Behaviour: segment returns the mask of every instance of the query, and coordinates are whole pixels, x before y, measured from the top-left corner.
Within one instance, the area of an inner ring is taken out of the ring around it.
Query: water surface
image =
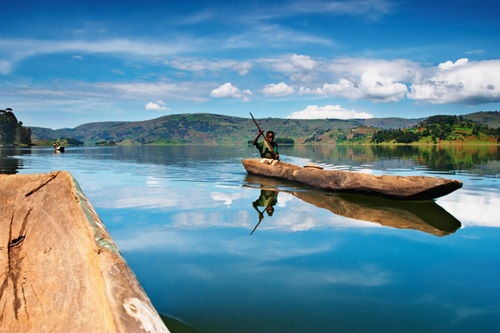
[[[463,188],[434,202],[403,203],[352,195],[330,195],[293,184],[247,175],[241,164],[241,158],[254,157],[257,151],[251,147],[174,146],[170,147],[141,146],[137,147],[69,147],[65,153],[57,154],[50,148],[0,149],[0,169],[2,173],[36,173],[67,169],[72,173],[104,222],[108,230],[159,312],[183,322],[199,332],[461,332],[495,332],[500,324],[500,159],[498,147],[437,148],[433,147],[344,147],[312,146],[280,147],[283,161],[304,165],[312,162],[327,168],[380,174],[422,175],[460,179],[464,184]],[[183,328],[172,328],[173,332],[188,332]]]

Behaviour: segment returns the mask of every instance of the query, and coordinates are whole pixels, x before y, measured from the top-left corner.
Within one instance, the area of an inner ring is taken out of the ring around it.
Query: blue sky
[[[249,111],[256,117],[303,118],[347,118],[388,117],[418,118],[438,114],[461,114],[500,109],[500,0],[425,0],[413,1],[377,0],[327,1],[323,0],[171,1],[101,1],[8,1],[3,4],[0,25],[0,109],[11,108],[23,125],[55,128],[74,127],[89,122],[146,120],[166,115],[184,113],[210,113],[249,117]]]

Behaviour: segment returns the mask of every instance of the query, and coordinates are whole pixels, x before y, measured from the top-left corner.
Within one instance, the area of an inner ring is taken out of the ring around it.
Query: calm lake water
[[[434,202],[403,203],[357,196],[326,195],[322,192],[270,179],[248,176],[241,164],[241,158],[256,157],[257,151],[252,147],[161,146],[133,147],[69,147],[65,153],[55,154],[52,148],[0,149],[0,172],[25,174],[64,170],[70,171],[94,206],[120,250],[159,312],[169,317],[168,325],[171,332],[260,332],[497,332],[500,322],[500,152],[498,147],[435,148],[395,147],[338,147],[316,146],[281,147],[282,160],[301,165],[315,163],[327,168],[379,174],[422,175],[460,179],[464,184],[463,188]],[[265,212],[266,198],[273,210]]]

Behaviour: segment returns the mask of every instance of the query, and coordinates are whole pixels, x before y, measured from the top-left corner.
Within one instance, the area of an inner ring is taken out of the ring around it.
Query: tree
[[[23,144],[31,145],[31,129],[23,127],[23,123],[18,121],[11,108],[7,108],[4,110],[0,110],[0,144],[4,145],[8,145]]]
[[[18,144],[27,145],[31,145],[32,143],[31,138],[32,132],[30,128],[24,127],[22,126],[22,122],[20,122],[16,134],[16,140]]]
[[[8,109],[4,110],[0,110],[0,143],[7,145],[13,145],[16,137],[17,120],[14,114]]]

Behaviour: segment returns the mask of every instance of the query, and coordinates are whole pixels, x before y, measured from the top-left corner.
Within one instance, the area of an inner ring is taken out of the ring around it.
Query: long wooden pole
[[[273,146],[265,134],[263,130],[262,130],[257,122],[253,116],[251,112],[250,114],[254,122],[258,129],[260,134],[262,134],[269,148],[272,153],[274,158],[279,160],[278,156],[274,150]]]

